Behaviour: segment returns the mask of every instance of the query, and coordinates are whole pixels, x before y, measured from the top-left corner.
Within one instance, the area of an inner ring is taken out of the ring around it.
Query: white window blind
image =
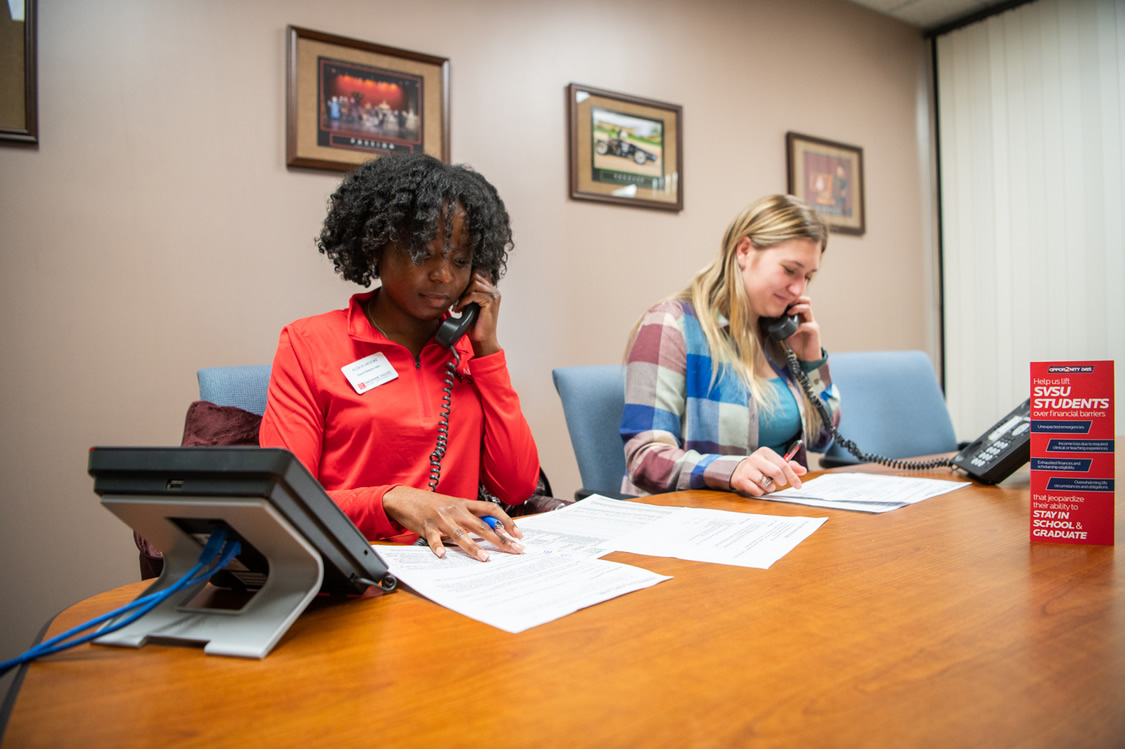
[[[1047,360],[1114,360],[1118,394],[1125,370],[1125,0],[1037,0],[936,39],[938,135],[941,200],[944,359],[946,398],[959,440],[971,440],[1029,395],[1029,363]]]

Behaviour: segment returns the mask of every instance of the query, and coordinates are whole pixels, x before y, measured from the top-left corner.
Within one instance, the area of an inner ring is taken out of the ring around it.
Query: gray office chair
[[[577,500],[594,493],[614,498],[628,498],[619,492],[625,471],[624,447],[620,434],[621,421],[624,408],[624,365],[595,365],[557,368],[552,373],[554,384],[562,403],[568,430],[579,468],[582,488],[574,493]]]
[[[908,458],[958,450],[958,444],[942,391],[929,358],[923,351],[837,352],[830,356],[829,363],[833,383],[839,388],[841,399],[841,420],[838,431],[864,451],[892,458]],[[828,467],[852,465],[860,461],[837,444],[833,444],[821,459],[821,466]]]
[[[200,399],[222,406],[234,406],[259,415],[265,412],[271,365],[243,365],[205,368],[197,371],[200,394]]]

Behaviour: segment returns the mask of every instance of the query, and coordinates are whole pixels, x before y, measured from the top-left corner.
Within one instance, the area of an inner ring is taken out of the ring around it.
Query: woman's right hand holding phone
[[[467,334],[473,346],[475,356],[483,357],[501,350],[497,337],[497,324],[501,295],[496,285],[482,272],[474,271],[469,285],[455,309],[459,311],[470,303],[478,303],[480,310],[476,322]]]

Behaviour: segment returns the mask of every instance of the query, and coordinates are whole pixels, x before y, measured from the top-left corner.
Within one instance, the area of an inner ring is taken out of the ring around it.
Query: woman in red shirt
[[[411,543],[421,537],[439,557],[445,554],[443,539],[452,540],[482,562],[488,554],[469,537],[474,533],[505,550],[519,553],[521,532],[496,503],[476,501],[480,484],[507,505],[519,504],[535,492],[539,474],[538,452],[510,379],[496,330],[501,297],[495,284],[504,271],[512,245],[508,214],[494,187],[469,167],[448,165],[423,154],[385,156],[358,167],[335,191],[317,246],[344,279],[367,287],[377,277],[382,283],[376,290],[353,295],[347,308],[296,321],[283,328],[273,366],[259,444],[289,449],[304,463],[367,538]],[[467,334],[447,349],[433,339],[444,318],[474,302],[481,308]]]

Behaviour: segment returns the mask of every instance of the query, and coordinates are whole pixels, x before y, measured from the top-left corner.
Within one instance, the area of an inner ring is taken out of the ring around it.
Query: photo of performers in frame
[[[319,146],[369,152],[373,154],[396,152],[424,152],[422,100],[424,80],[418,76],[321,57],[318,61],[318,98],[319,108],[317,140]]]

